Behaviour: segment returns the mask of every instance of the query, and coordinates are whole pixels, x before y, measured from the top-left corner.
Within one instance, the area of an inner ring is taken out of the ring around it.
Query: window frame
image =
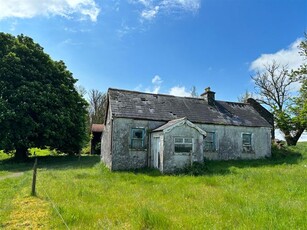
[[[145,128],[141,127],[133,127],[135,128],[131,128],[130,133],[130,149],[137,150],[141,150],[145,149]],[[134,137],[134,131],[136,130],[141,130],[142,132],[142,138],[134,138],[133,135]],[[141,147],[139,148],[133,146],[133,142],[135,141],[139,141],[141,139]]]
[[[215,152],[217,151],[216,142],[216,132],[212,131],[206,131],[207,135],[209,133],[213,134],[212,138],[213,140],[211,141],[207,141],[207,136],[205,139],[204,137],[203,151],[206,152]],[[212,143],[212,149],[208,150],[206,150],[205,145],[207,143]]]
[[[245,153],[252,153],[253,151],[253,134],[251,133],[242,133],[241,137],[242,141],[242,152]],[[248,144],[244,143],[244,135],[249,135],[250,138],[248,139],[250,140]]]
[[[173,144],[174,148],[173,149],[175,154],[187,154],[193,152],[194,152],[194,138],[190,137],[180,136],[175,136],[173,139]],[[191,151],[187,152],[182,152],[184,151],[177,152],[176,149],[176,144],[179,145],[177,144],[181,145],[179,144],[184,145],[191,145],[192,148]],[[181,143],[176,142],[176,138],[180,138],[183,139],[183,142]],[[191,143],[189,143],[184,140],[189,139],[191,140]]]

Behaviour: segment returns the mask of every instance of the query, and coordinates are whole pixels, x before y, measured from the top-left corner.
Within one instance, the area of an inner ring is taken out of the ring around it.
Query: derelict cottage
[[[123,90],[109,88],[107,95],[107,109],[104,129],[101,141],[101,160],[112,170],[121,170],[148,167],[158,168],[161,172],[171,172],[193,162],[202,162],[206,159],[212,160],[243,159],[250,159],[263,158],[271,155],[271,134],[273,127],[273,115],[253,99],[248,99],[247,103],[240,103],[215,100],[215,94],[208,87],[200,98],[180,97]]]

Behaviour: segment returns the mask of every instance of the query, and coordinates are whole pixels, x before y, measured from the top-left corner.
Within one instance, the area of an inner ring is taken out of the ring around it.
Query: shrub
[[[201,163],[197,162],[195,162],[191,165],[189,165],[182,169],[177,171],[180,174],[195,175],[193,176],[203,175],[209,172],[209,170],[205,162]]]

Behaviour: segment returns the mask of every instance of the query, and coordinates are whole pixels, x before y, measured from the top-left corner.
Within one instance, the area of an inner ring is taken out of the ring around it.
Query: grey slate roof
[[[158,94],[154,94],[109,88],[108,92],[109,100],[113,117],[131,118],[160,121],[165,121],[167,122],[174,119],[185,117],[190,121],[194,123],[227,125],[255,127],[272,127],[250,104],[232,102],[220,101],[216,100],[213,106],[209,105],[203,98],[178,97],[169,95]]]

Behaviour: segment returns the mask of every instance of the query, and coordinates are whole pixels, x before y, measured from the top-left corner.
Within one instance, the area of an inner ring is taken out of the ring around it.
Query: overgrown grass
[[[274,149],[273,158],[263,160],[206,162],[202,165],[195,165],[186,172],[176,175],[161,175],[157,170],[139,170],[132,172],[111,172],[99,162],[99,156],[66,157],[68,156],[39,157],[39,163],[37,191],[37,200],[31,202],[36,202],[42,213],[48,212],[49,220],[44,213],[43,224],[34,226],[44,226],[50,229],[65,229],[64,224],[51,203],[50,198],[65,221],[71,229],[214,229],[307,229],[307,143],[299,143],[298,146],[280,150]],[[32,162],[27,164],[16,164],[4,159],[0,169],[11,173],[21,170],[28,172],[24,176],[0,181],[0,207],[7,207],[4,211],[0,209],[0,227],[14,227],[13,216],[18,208],[18,201],[28,198],[30,191]]]

